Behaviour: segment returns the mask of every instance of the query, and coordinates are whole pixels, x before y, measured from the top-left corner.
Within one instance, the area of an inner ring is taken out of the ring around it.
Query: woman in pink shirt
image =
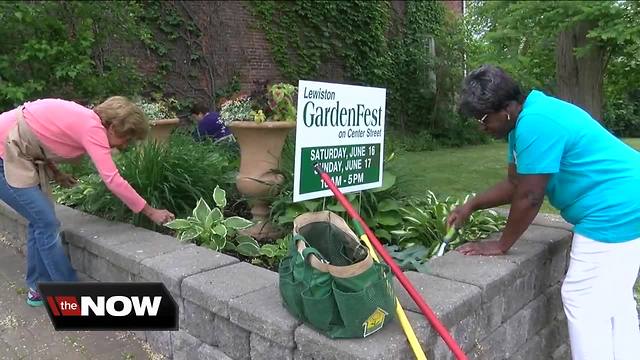
[[[73,102],[57,99],[44,99],[26,103],[16,109],[0,114],[0,199],[6,203],[28,220],[27,253],[27,269],[26,280],[28,287],[27,303],[32,306],[42,306],[42,300],[37,290],[37,283],[43,281],[77,281],[76,274],[62,248],[59,235],[60,224],[55,215],[53,203],[49,195],[49,179],[54,180],[62,186],[73,186],[75,179],[57,170],[56,163],[75,159],[88,154],[107,187],[135,213],[141,212],[156,223],[161,224],[174,219],[174,215],[166,210],[153,208],[121,177],[111,157],[111,149],[124,149],[131,140],[145,138],[148,131],[147,119],[138,107],[124,97],[112,97],[92,110]]]

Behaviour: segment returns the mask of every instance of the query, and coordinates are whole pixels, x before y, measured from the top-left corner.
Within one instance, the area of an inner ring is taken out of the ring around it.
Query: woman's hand
[[[481,242],[472,242],[462,245],[455,250],[465,255],[502,255],[506,252],[503,247],[499,241],[485,241]]]
[[[77,179],[72,176],[72,175],[58,171],[54,175],[54,181],[62,187],[65,188],[70,188],[76,185],[77,183]]]
[[[469,202],[464,203],[464,204],[457,207],[450,213],[448,217],[447,222],[448,227],[452,227],[459,228],[463,226],[466,222],[474,211],[473,205]]]
[[[150,220],[157,224],[162,225],[166,223],[175,219],[175,215],[172,213],[164,209],[157,209],[152,207],[146,204],[142,211]]]

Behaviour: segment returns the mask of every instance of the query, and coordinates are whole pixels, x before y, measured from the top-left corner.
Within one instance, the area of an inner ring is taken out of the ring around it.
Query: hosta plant
[[[184,219],[176,219],[164,225],[169,228],[177,231],[177,236],[180,241],[191,242],[219,251],[223,250],[234,251],[242,255],[249,256],[255,256],[255,249],[259,248],[256,240],[249,236],[238,234],[238,231],[246,228],[254,224],[251,221],[238,216],[224,217],[223,211],[227,204],[226,196],[226,192],[217,185],[213,193],[213,200],[216,206],[212,207],[205,200],[201,198],[193,210],[192,215]]]
[[[455,207],[459,205],[460,201],[452,197],[448,197],[443,200],[438,199],[433,192],[428,191],[423,199],[415,199],[402,209],[404,228],[390,232],[398,238],[398,244],[402,248],[407,248],[416,245],[421,245],[427,248],[429,257],[434,256],[440,244],[447,231],[446,221],[449,214]],[[492,233],[499,232],[506,222],[505,218],[490,210],[475,212],[463,226],[457,230],[457,235],[449,245],[449,249],[453,249],[469,241],[473,241],[488,237]],[[463,202],[466,202],[471,195],[467,195]]]

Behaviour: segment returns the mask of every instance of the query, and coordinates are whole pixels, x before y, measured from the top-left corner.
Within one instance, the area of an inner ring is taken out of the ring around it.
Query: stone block
[[[230,320],[217,316],[213,326],[219,349],[234,360],[246,360],[250,359],[250,332],[229,321]]]
[[[141,264],[141,276],[149,281],[155,281],[164,283],[168,290],[179,295],[181,294],[181,285],[182,281],[185,277],[216,268],[239,262],[239,259],[202,247],[194,246],[184,248],[165,254],[143,260]]]
[[[129,282],[134,281],[133,274],[92,253],[88,252],[85,252],[85,264],[84,268],[87,275],[101,282]]]
[[[282,346],[282,345],[269,340],[255,333],[251,333],[250,338],[250,356],[251,360],[293,360],[293,348]]]
[[[503,322],[504,308],[505,300],[503,296],[497,296],[488,302],[481,305],[483,306],[479,317],[478,330],[476,335],[478,339],[483,339],[497,329]]]
[[[532,360],[549,359],[549,352],[544,347],[544,342],[540,336],[535,336],[530,339],[517,350],[510,360]]]
[[[114,233],[135,231],[136,227],[132,225],[123,223],[109,221],[99,217],[92,215],[64,206],[56,205],[56,214],[61,223],[61,229],[64,234],[65,240],[77,247],[84,248],[93,243],[98,242],[110,242],[110,236],[103,237],[99,235],[111,234]]]
[[[239,263],[208,271],[185,278],[182,283],[182,294],[183,298],[213,312],[217,315],[227,318],[229,317],[228,310],[229,301],[234,298],[239,297],[263,288],[276,285],[278,280],[276,273],[244,262]]]
[[[556,228],[571,231],[573,226],[565,221],[560,215],[555,214],[543,213],[539,213],[533,220],[532,224],[536,225]],[[506,207],[498,207],[490,209],[495,211],[499,214],[507,218],[510,210],[508,206]]]
[[[533,268],[527,273],[522,274],[511,286],[506,288],[503,295],[504,301],[503,318],[508,318],[510,317],[519,311],[528,303],[542,292],[540,280],[543,269],[541,268]]]
[[[134,228],[134,231],[116,232],[118,233],[110,232],[108,235],[109,240],[96,243],[87,242],[86,245],[88,251],[126,270],[135,275],[139,275],[141,270],[141,262],[146,259],[169,253],[189,247],[196,246],[192,244],[182,244],[175,238],[139,228]]]
[[[505,355],[504,341],[507,335],[507,326],[502,325],[486,337],[479,340],[473,349],[469,354],[469,359],[481,359],[485,360],[500,359],[508,359]]]
[[[218,348],[210,346],[204,343],[198,350],[197,357],[194,359],[203,360],[235,360],[228,356]]]
[[[184,331],[177,331],[173,333],[172,340],[173,360],[186,360],[197,359],[198,355],[198,349],[202,346],[203,342],[196,338],[190,335]]]
[[[145,331],[146,340],[152,350],[165,356],[171,359],[173,355],[172,348],[172,339],[174,331]]]
[[[547,289],[544,294],[547,299],[547,305],[549,310],[546,314],[545,323],[550,324],[556,320],[562,319],[560,315],[564,313],[561,295],[561,285],[557,285]]]
[[[290,315],[283,305],[277,285],[272,285],[248,294],[230,300],[229,305],[229,315],[230,321],[254,333],[259,334],[266,339],[286,348],[291,348],[295,347],[294,338],[294,332],[296,328],[300,323],[297,319]]]
[[[557,348],[551,355],[551,359],[554,360],[570,360],[571,358],[571,351],[569,346],[565,344],[563,344]]]
[[[482,303],[486,303],[503,294],[505,290],[515,282],[518,269],[518,265],[508,260],[503,256],[466,256],[456,251],[446,253],[444,256],[429,260],[428,265],[430,274],[446,279],[468,284],[474,285],[480,288],[482,292]]]
[[[85,254],[84,249],[75,246],[71,244],[68,244],[68,252],[69,258],[74,269],[80,272],[86,272],[85,265]]]
[[[473,346],[478,328],[477,318],[481,315],[475,313],[480,311],[481,293],[479,287],[412,271],[405,274],[413,286],[447,329],[451,329],[451,334],[463,349],[469,349]],[[405,309],[421,314],[420,310],[413,299],[409,295],[399,281],[395,278],[395,292],[401,304]]]
[[[184,301],[183,314],[181,324],[181,328],[185,329],[189,334],[212,346],[217,346],[218,344],[214,326],[217,316],[210,311],[185,299]]]
[[[384,360],[411,359],[415,357],[407,342],[406,337],[398,321],[394,320],[375,333],[363,339],[345,339],[333,340],[306,325],[299,326],[295,332],[295,339],[297,347],[294,353],[294,359],[299,360],[307,359],[322,360],[340,360],[371,359]],[[424,343],[424,339],[431,339],[435,340],[435,336],[430,334],[429,324],[422,315],[408,311],[407,316],[424,350],[430,345]]]

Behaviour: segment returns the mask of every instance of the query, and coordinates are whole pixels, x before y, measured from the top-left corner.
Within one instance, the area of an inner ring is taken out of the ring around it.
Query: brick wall
[[[169,60],[172,64],[165,79],[167,86],[163,89],[164,95],[180,98],[193,98],[208,101],[211,105],[216,92],[225,87],[234,76],[238,76],[242,91],[249,92],[259,85],[255,82],[264,81],[274,82],[284,80],[273,59],[269,42],[251,13],[249,1],[167,1],[165,6],[172,6],[174,10],[191,19],[197,26],[203,35],[197,39],[182,39],[175,41],[167,38],[158,32],[160,42],[166,42],[169,52],[161,59],[150,52],[141,44],[117,44],[112,48],[134,54],[141,70],[147,77],[156,74],[160,62]],[[339,59],[333,58],[326,61],[320,67],[318,76],[314,80],[343,82],[344,78],[343,65]],[[393,18],[392,33],[402,21],[406,5],[404,1],[392,0]],[[463,1],[443,1],[448,8],[461,15],[463,10]],[[199,59],[190,59],[191,49],[198,49],[204,55]]]
[[[464,0],[445,0],[441,2],[443,2],[445,6],[453,12],[457,14],[462,15],[463,14],[464,6]]]

